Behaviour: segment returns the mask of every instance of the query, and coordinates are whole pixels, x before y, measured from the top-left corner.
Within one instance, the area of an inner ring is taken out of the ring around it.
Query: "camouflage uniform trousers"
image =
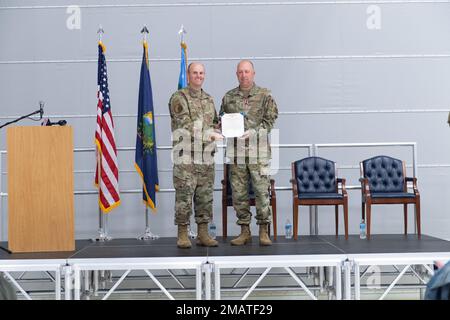
[[[192,204],[194,201],[195,222],[198,224],[205,223],[209,223],[212,217],[213,207],[214,177],[215,173],[213,164],[209,165],[203,164],[175,164],[173,168],[173,182],[175,189],[175,225],[186,225],[190,224],[190,218],[192,211]]]
[[[232,196],[233,206],[236,212],[237,220],[237,225],[249,225],[251,222],[251,215],[248,192],[249,179],[251,179],[255,195],[256,215],[256,221],[258,225],[271,223],[271,217],[272,213],[270,205],[269,194],[270,179],[269,172],[269,164],[230,164],[230,181],[232,189]]]

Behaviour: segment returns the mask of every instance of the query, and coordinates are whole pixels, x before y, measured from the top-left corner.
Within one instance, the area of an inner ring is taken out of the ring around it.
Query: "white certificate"
[[[227,113],[222,116],[221,121],[222,131],[222,135],[228,138],[237,137],[241,137],[244,133],[244,118],[242,114],[238,113]]]

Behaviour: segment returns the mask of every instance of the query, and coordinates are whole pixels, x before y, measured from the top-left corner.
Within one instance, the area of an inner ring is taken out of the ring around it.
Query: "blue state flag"
[[[152,92],[148,61],[148,45],[145,40],[143,47],[143,55],[140,75],[139,96],[138,104],[137,129],[135,163],[135,167],[141,178],[143,185],[143,202],[152,209],[156,209],[156,202],[155,195],[159,188],[157,163],[156,142],[154,116]]]
[[[178,85],[178,89],[186,88],[188,84],[187,79],[187,53],[186,55],[187,46],[185,42],[181,42],[180,47],[181,45],[181,53],[180,72]]]

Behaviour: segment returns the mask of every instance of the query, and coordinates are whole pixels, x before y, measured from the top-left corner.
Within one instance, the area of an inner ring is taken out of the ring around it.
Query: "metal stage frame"
[[[171,288],[163,281],[172,278],[180,285],[181,291],[191,292],[195,289],[195,299],[200,300],[221,299],[224,291],[230,288],[222,285],[233,277],[239,277],[238,283],[248,275],[246,285],[236,289],[244,292],[240,299],[255,298],[250,296],[254,291],[274,288],[262,285],[262,281],[267,277],[281,276],[295,284],[295,287],[281,285],[275,278],[276,290],[304,290],[309,298],[316,300],[318,296],[313,293],[318,288],[314,281],[304,281],[305,273],[300,273],[293,268],[304,268],[315,271],[322,289],[324,276],[328,275],[331,285],[326,288],[329,299],[361,299],[361,280],[368,271],[361,272],[363,267],[382,266],[380,267],[394,266],[394,272],[382,271],[379,276],[383,278],[383,289],[387,288],[378,299],[384,299],[406,274],[420,280],[419,288],[425,288],[427,278],[434,274],[433,265],[435,261],[450,261],[450,241],[434,238],[423,235],[421,236],[435,243],[442,252],[356,253],[344,252],[340,254],[306,254],[224,255],[217,251],[217,255],[154,257],[118,257],[100,258],[96,257],[74,258],[75,253],[67,253],[66,258],[45,259],[45,254],[40,253],[35,256],[27,254],[23,259],[19,253],[17,257],[0,254],[0,269],[26,299],[32,299],[30,295],[13,276],[10,272],[22,272],[43,271],[50,275],[54,283],[54,298],[60,300],[64,288],[64,300],[81,299],[81,289],[89,288],[89,272],[122,271],[121,275],[116,277],[116,282],[109,287],[102,299],[109,299],[112,293],[118,293],[118,288],[132,271],[143,271],[145,278],[148,276],[159,289],[169,299],[174,299],[173,292],[179,290]],[[184,271],[183,275],[194,281],[195,288],[186,288],[171,270]],[[234,273],[235,269],[245,269],[244,273]],[[278,250],[286,248],[282,243]],[[231,273],[227,273],[226,269],[234,269]],[[54,272],[55,278],[48,272]],[[78,252],[84,251],[82,247]],[[337,242],[333,245],[338,246]]]
[[[341,284],[341,267],[346,259],[346,255],[330,255],[290,255],[268,256],[239,256],[217,257],[210,257],[208,262],[209,266],[208,270],[205,274],[205,279],[206,287],[210,289],[207,293],[214,291],[215,300],[221,300],[221,282],[220,277],[221,273],[221,269],[230,268],[264,268],[265,270],[243,296],[242,300],[246,300],[253,291],[268,274],[272,268],[283,268],[307,294],[312,300],[317,300],[317,297],[312,293],[301,279],[292,268],[301,267],[330,267],[334,268],[336,278],[335,283],[335,295],[337,300],[341,300],[342,295]],[[214,272],[214,286],[211,285],[211,273]],[[210,298],[207,294],[206,299]]]
[[[450,252],[424,252],[420,253],[404,253],[400,254],[396,253],[370,254],[349,254],[344,269],[346,274],[345,277],[347,280],[344,290],[345,299],[349,300],[352,299],[351,280],[351,273],[353,270],[354,288],[354,300],[360,300],[361,296],[361,279],[364,275],[364,272],[361,276],[361,266],[367,266],[371,267],[376,266],[394,266],[398,273],[397,277],[392,281],[388,287],[379,298],[379,300],[383,300],[386,296],[394,287],[409,269],[425,286],[426,283],[423,278],[414,270],[413,266],[422,266],[430,275],[434,274],[433,266],[435,261],[450,261]],[[399,265],[404,267],[400,270],[397,266]]]
[[[29,272],[36,271],[51,272],[51,271],[55,272],[54,283],[55,281],[55,300],[61,300],[61,284],[62,274],[65,270],[67,261],[66,259],[30,259],[20,260],[16,259],[12,260],[0,260],[0,270],[23,295],[27,300],[33,300],[30,296],[22,287],[10,273],[11,272]],[[67,286],[65,290],[67,293]],[[66,278],[66,275],[63,276]]]
[[[173,257],[171,258],[113,258],[91,259],[68,259],[67,263],[70,267],[71,275],[74,281],[74,300],[80,300],[81,280],[81,271],[118,270],[125,270],[120,278],[111,288],[101,300],[106,300],[125,279],[130,272],[136,270],[143,270],[153,281],[170,300],[174,300],[174,298],[170,293],[150,271],[151,270],[185,270],[194,269],[196,282],[196,299],[200,300],[202,296],[202,271],[205,257],[185,257],[181,258]],[[70,299],[69,294],[66,294],[66,299]]]

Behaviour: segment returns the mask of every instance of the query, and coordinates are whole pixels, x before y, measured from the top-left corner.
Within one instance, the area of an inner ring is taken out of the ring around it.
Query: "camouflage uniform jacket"
[[[278,115],[278,109],[276,103],[271,94],[270,90],[257,86],[255,83],[249,92],[248,97],[245,97],[243,92],[237,87],[227,92],[224,96],[219,114],[221,116],[225,113],[242,113],[244,116],[244,130],[254,130],[257,134],[261,129],[265,129],[268,135],[273,127]],[[270,159],[270,146],[268,156]]]
[[[218,124],[218,118],[213,98],[203,90],[197,91],[188,87],[176,91],[171,97],[169,103],[169,109],[171,117],[171,122],[172,134],[177,130],[184,129],[185,133],[190,135],[191,139],[191,151],[203,152],[207,145],[212,145],[209,141],[209,136],[212,131],[214,131],[214,126]],[[201,150],[194,149],[194,138],[202,142],[202,146]],[[179,143],[178,139],[173,140],[173,146]],[[215,144],[213,143],[214,147],[212,153],[215,149]]]

